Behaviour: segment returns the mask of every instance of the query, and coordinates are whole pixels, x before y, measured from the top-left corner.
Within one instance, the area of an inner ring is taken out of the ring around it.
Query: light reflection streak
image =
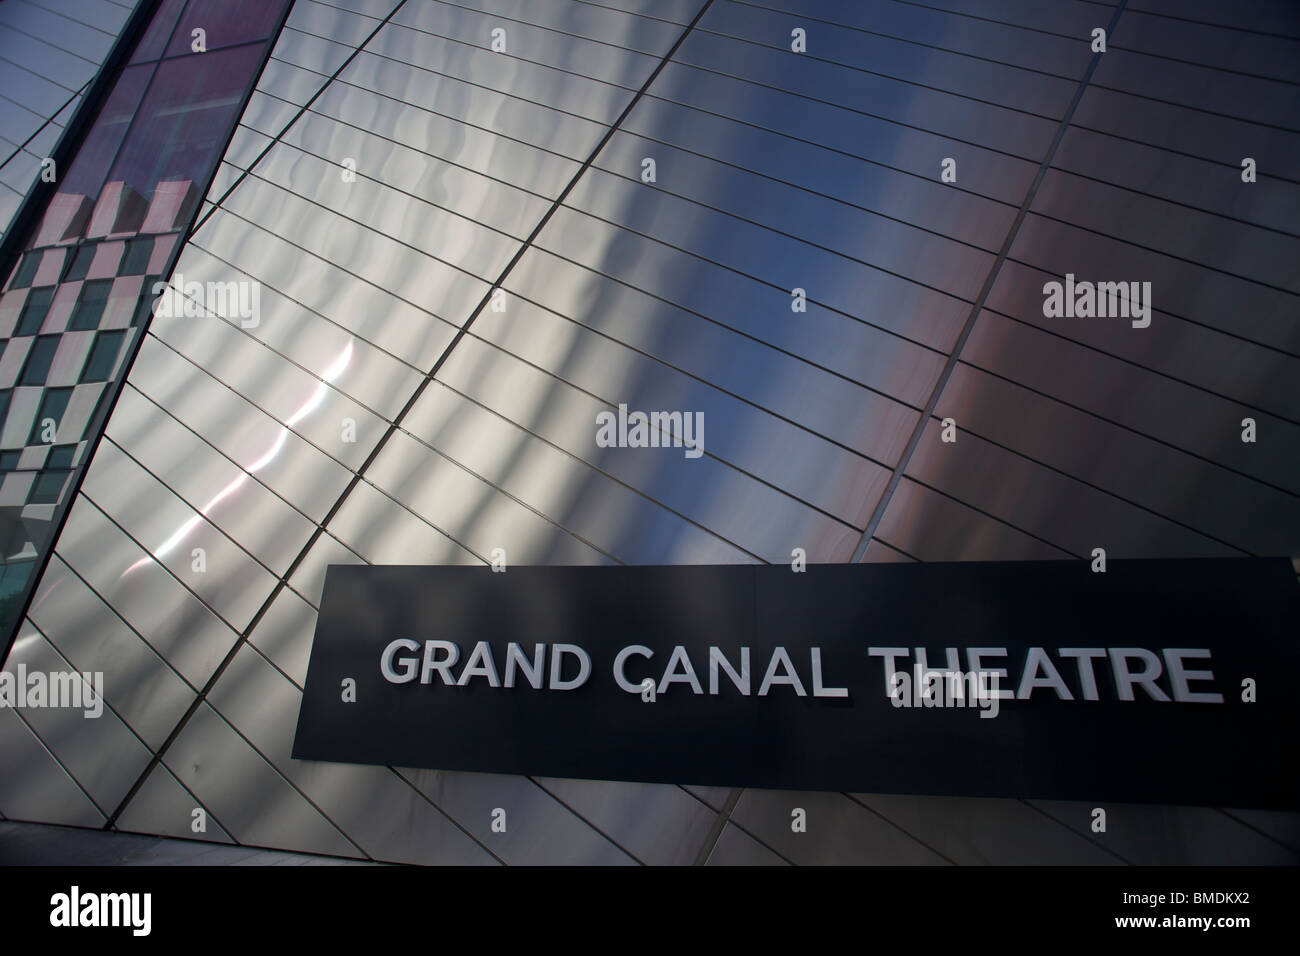
[[[192,530],[222,501],[235,493],[251,475],[271,462],[285,444],[291,429],[319,406],[327,394],[328,386],[345,370],[353,355],[353,344],[350,339],[342,353],[325,371],[311,396],[280,428],[280,432],[270,448],[213,497],[198,513],[183,523],[154,553],[135,562],[120,575],[119,580],[156,558],[160,561],[185,539]]]

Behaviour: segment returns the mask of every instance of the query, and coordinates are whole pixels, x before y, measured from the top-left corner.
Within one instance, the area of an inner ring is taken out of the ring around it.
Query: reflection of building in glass
[[[1258,0],[1227,13],[1168,0],[862,4],[845,0],[298,0],[281,3],[144,0],[99,101],[77,113],[128,12],[112,0],[0,2],[0,222],[9,223],[74,114],[84,134],[21,237],[6,234],[0,300],[0,541],[12,663],[105,671],[105,717],[70,725],[65,714],[0,712],[0,815],[370,859],[430,862],[1298,862],[1300,815],[1202,807],[1111,807],[1109,834],[1091,832],[1088,804],[856,794],[789,794],[301,763],[288,756],[325,569],[330,563],[473,564],[501,549],[517,564],[789,563],[796,548],[809,561],[1085,560],[1100,545],[1111,558],[1300,553],[1300,229],[1294,91],[1300,84],[1300,12]],[[1066,276],[1152,282],[1151,326],[1043,316],[1043,283]],[[596,443],[597,415],[620,407],[701,414],[709,432],[702,455]],[[258,285],[260,316],[150,317],[146,296],[155,278]],[[490,831],[491,809],[513,807],[507,835]],[[1108,25],[1110,51],[1092,55],[1087,37]],[[808,811],[808,832],[790,834],[790,806]],[[1242,182],[1242,157],[1258,160],[1258,181]],[[208,811],[205,835],[189,828],[194,807]],[[939,441],[943,418],[956,421],[956,443]],[[1259,441],[1242,443],[1242,419],[1256,422]],[[790,50],[793,28],[806,30],[806,53]]]
[[[120,75],[51,199],[0,297],[0,333],[8,336],[0,360],[0,466],[0,538],[4,572],[0,578],[1,624],[10,631],[36,555],[48,546],[50,527],[74,472],[101,425],[102,404],[149,311],[153,287],[166,267],[179,235],[195,217],[199,184],[206,182],[224,147],[232,121],[265,56],[268,35],[278,20],[279,4],[244,3],[226,9],[195,1],[188,6],[173,1],[162,5]],[[194,53],[186,25],[204,23],[213,34],[203,53]]]

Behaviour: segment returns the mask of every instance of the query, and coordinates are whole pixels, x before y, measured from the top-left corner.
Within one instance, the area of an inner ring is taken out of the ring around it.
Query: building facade
[[[1281,2],[946,0],[932,3],[765,0],[228,0],[8,0],[0,5],[3,286],[0,302],[0,456],[7,670],[102,672],[105,713],[0,707],[0,813],[2,817],[400,863],[1298,863],[1300,813],[1227,807],[1109,805],[1106,832],[1094,830],[1094,802],[704,788],[303,762],[289,756],[326,567],[332,564],[488,564],[499,550],[512,565],[789,563],[799,549],[809,563],[1037,560],[1300,555],[1300,10]],[[703,415],[701,454],[600,443],[594,422],[623,406]],[[1075,290],[1105,282],[1125,286],[1083,308]]]

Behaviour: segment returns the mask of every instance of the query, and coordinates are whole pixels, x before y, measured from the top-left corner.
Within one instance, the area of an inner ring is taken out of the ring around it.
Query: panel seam
[[[980,294],[973,306],[958,338],[932,391],[931,396],[917,422],[901,457],[893,469],[889,482],[874,510],[850,563],[861,563],[872,539],[928,426],[940,399],[958,363],[960,355],[989,296],[1040,187],[1043,182],[1088,85],[1105,53],[1094,54],[1064,115],[1003,243],[1002,247],[987,276]],[[1120,0],[1106,29],[1106,36],[1111,36],[1128,0]]]
[[[352,477],[348,484],[236,640],[163,744],[155,753],[103,828],[110,829],[197,711],[284,588],[291,577],[325,531],[326,527],[362,480],[367,469],[374,462],[438,373],[458,343],[466,336],[468,329],[488,304],[494,290],[500,287],[586,172],[714,1],[706,0],[701,8],[593,148],[587,158],[558,195],[445,348]],[[265,147],[237,180],[186,235],[186,241],[177,245],[182,249],[245,177],[330,84],[326,82],[307,102],[274,140]],[[336,77],[406,3],[401,0],[392,12],[353,52],[336,72]],[[446,818],[486,852],[492,852],[438,806]]]

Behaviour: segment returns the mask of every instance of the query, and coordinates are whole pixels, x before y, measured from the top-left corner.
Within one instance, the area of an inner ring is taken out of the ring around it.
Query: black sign
[[[303,759],[630,781],[817,790],[1006,796],[1300,809],[1300,766],[1294,758],[1300,696],[1300,586],[1287,559],[1215,559],[1175,561],[1112,561],[1099,573],[1087,561],[864,565],[623,567],[329,567],[292,756]]]

